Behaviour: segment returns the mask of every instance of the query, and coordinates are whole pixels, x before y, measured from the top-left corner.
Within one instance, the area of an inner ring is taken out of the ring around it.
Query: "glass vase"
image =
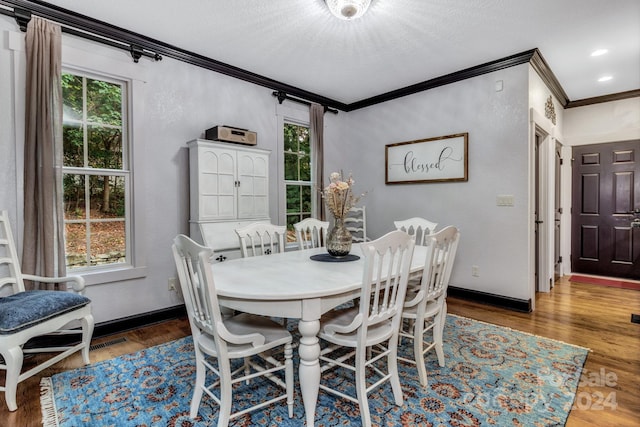
[[[327,236],[326,248],[329,254],[334,257],[343,257],[349,254],[352,244],[352,236],[349,230],[345,227],[343,218],[336,218],[334,224],[333,228],[330,229]]]

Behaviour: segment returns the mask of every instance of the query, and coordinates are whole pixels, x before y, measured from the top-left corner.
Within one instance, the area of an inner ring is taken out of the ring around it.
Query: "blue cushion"
[[[76,293],[61,291],[53,291],[36,290],[32,291],[21,292],[8,296],[0,298],[0,335],[11,334],[30,327],[49,319],[84,306],[91,302],[88,298]]]

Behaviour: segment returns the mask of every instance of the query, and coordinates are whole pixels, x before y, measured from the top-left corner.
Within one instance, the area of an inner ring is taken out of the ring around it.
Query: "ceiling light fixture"
[[[594,51],[591,54],[592,57],[600,56],[605,54],[609,52],[608,51],[607,49],[598,49]]]
[[[601,77],[598,79],[598,82],[605,82],[613,79],[614,78],[610,75],[606,75]]]
[[[338,18],[345,20],[354,20],[364,15],[370,5],[371,0],[325,0],[326,3],[331,13]]]

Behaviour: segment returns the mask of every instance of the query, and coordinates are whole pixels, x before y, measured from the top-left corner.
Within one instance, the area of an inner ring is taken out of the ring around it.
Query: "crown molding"
[[[530,62],[533,68],[538,74],[554,96],[564,108],[569,103],[569,99],[559,82],[538,49],[535,50]]]
[[[431,89],[499,70],[529,62],[538,50],[533,49],[527,51],[489,62],[422,82],[402,88],[349,104],[346,111],[351,111],[366,107]]]
[[[635,89],[637,90],[633,90],[622,92],[601,96],[572,101],[569,101],[565,108],[571,108],[608,102],[632,98],[640,97],[640,89]]]

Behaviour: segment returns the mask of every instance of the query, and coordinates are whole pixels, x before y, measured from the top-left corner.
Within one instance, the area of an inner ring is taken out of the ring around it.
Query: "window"
[[[296,242],[296,237],[293,225],[305,218],[312,216],[312,193],[313,193],[311,172],[312,166],[309,127],[304,125],[284,122],[284,173],[286,200],[286,210],[287,242]]]
[[[87,74],[64,72],[62,78],[63,96],[63,189],[66,264],[68,269],[98,269],[112,266],[132,264],[130,244],[131,226],[130,222],[131,173],[128,160],[127,103],[127,82],[98,77]]]

